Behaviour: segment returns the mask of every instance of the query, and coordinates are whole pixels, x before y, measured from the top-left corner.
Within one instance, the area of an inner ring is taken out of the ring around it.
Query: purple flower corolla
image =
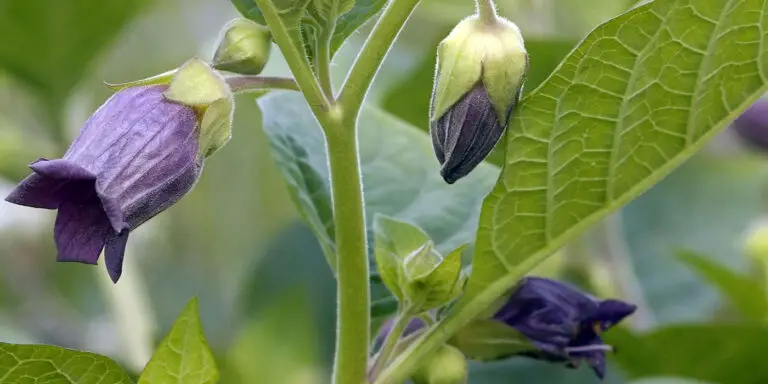
[[[747,144],[757,149],[764,150],[768,150],[768,97],[763,97],[756,102],[734,121],[732,126],[742,140]]]
[[[166,100],[163,94],[168,87],[158,85],[127,88],[115,94],[89,118],[62,159],[51,160],[39,159],[29,166],[34,172],[19,184],[5,200],[15,204],[37,208],[58,209],[54,231],[54,238],[58,252],[57,260],[95,264],[103,249],[108,273],[115,283],[121,276],[124,253],[129,234],[134,229],[175,203],[191,189],[199,178],[202,168],[202,160],[199,155],[198,118],[193,108]]]
[[[605,373],[605,351],[611,351],[612,347],[603,343],[600,334],[630,315],[636,310],[636,306],[619,300],[599,300],[587,295],[568,285],[548,279],[533,277],[527,277],[521,281],[500,310],[494,315],[494,319],[501,321],[514,328],[528,338],[537,349],[533,351],[525,352],[524,356],[555,362],[565,362],[568,367],[576,367],[581,361],[585,361],[601,379]]]

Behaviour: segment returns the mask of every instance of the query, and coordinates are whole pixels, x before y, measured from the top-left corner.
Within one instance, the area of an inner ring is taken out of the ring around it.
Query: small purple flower
[[[501,309],[494,315],[494,319],[501,321],[514,328],[528,338],[538,350],[523,354],[530,357],[555,362],[565,362],[568,367],[574,368],[584,359],[599,377],[603,378],[605,371],[605,351],[611,351],[612,347],[603,343],[600,334],[630,315],[636,310],[636,306],[619,300],[598,300],[562,283],[544,278],[528,277],[522,280]]]
[[[107,269],[112,280],[116,283],[121,276],[123,258],[128,236],[131,231],[175,203],[191,189],[199,178],[202,168],[202,159],[199,155],[198,118],[193,108],[166,100],[163,94],[167,87],[160,85],[127,88],[116,93],[90,117],[62,159],[51,160],[39,159],[29,166],[34,172],[19,184],[6,200],[15,204],[37,208],[58,209],[53,236],[59,253],[57,260],[95,264],[104,248]]]
[[[768,98],[765,97],[760,99],[756,102],[740,116],[734,122],[732,127],[745,143],[757,149],[768,150]]]

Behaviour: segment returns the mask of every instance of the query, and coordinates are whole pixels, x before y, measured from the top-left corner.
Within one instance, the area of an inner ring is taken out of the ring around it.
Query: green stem
[[[339,120],[339,124],[334,124],[334,119],[330,118],[324,123],[328,148],[337,253],[337,336],[333,383],[338,384],[359,384],[367,382],[367,369],[369,352],[370,328],[370,308],[369,267],[367,253],[366,230],[361,174],[358,151],[356,119]]]
[[[366,94],[388,51],[408,18],[420,0],[391,0],[376,24],[357,57],[343,85],[338,99],[340,104],[344,106],[344,111],[352,116],[358,115]]]
[[[267,89],[282,89],[299,91],[300,89],[295,80],[291,78],[275,77],[240,75],[236,75],[225,78],[226,82],[234,93],[241,93],[257,91],[263,91]]]
[[[389,333],[385,339],[377,356],[371,371],[370,377],[374,378],[378,376],[381,371],[391,359],[402,334],[403,333],[412,317],[409,312],[411,312],[406,308],[399,311],[391,328]]]
[[[321,88],[329,100],[334,98],[331,76],[331,42],[336,26],[336,21],[333,17],[322,30],[316,41],[316,48],[315,65]]]
[[[326,97],[312,71],[305,55],[294,42],[294,40],[288,29],[283,23],[279,11],[274,5],[272,0],[254,0],[261,11],[267,24],[270,28],[273,38],[283,54],[298,84],[315,116],[329,112],[331,106],[329,101]]]
[[[495,25],[498,21],[498,17],[495,4],[492,0],[476,0],[476,4],[477,12],[479,19],[488,25]]]

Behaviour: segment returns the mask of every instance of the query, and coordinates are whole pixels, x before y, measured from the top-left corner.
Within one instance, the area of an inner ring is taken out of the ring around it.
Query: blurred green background
[[[0,341],[53,344],[111,355],[128,370],[138,372],[191,296],[199,296],[205,333],[218,359],[223,383],[327,383],[333,351],[335,286],[319,245],[293,206],[260,124],[261,114],[251,95],[240,95],[231,142],[207,162],[203,178],[190,195],[132,235],[122,281],[113,287],[101,267],[53,263],[52,213],[0,203]],[[760,232],[768,170],[766,157],[746,148],[727,130],[701,153],[647,193],[567,247],[540,272],[567,279],[601,296],[621,296],[642,306],[626,327],[607,335],[618,348],[607,383],[768,383],[762,352],[768,351],[765,256],[754,236]],[[227,0],[0,0],[0,195],[4,196],[28,171],[27,164],[39,157],[59,157],[88,115],[111,94],[102,83],[128,81],[166,71],[194,56],[210,59],[221,26],[239,14]],[[436,44],[456,22],[474,10],[469,0],[423,0],[378,76],[369,102],[425,130]],[[500,0],[500,13],[519,24],[526,38],[532,69],[526,89],[533,89],[592,27],[636,5],[625,0]],[[525,359],[473,365],[471,383],[597,383],[589,369],[571,370]],[[370,24],[343,46],[334,64],[335,80],[340,82]],[[265,74],[289,75],[276,49]]]

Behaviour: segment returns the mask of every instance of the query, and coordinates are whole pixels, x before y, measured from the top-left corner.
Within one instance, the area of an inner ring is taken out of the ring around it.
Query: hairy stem
[[[337,253],[337,336],[333,383],[338,384],[359,384],[367,382],[367,369],[369,352],[370,328],[370,308],[369,267],[367,253],[366,230],[361,174],[358,153],[356,119],[345,119],[341,124],[333,124],[334,119],[328,119],[331,123],[324,124],[328,148]]]
[[[331,76],[331,40],[336,27],[336,23],[335,19],[331,19],[321,31],[316,42],[316,48],[315,65],[321,88],[329,100],[334,98]]]
[[[498,17],[495,4],[493,0],[476,0],[476,7],[479,19],[485,23],[485,24],[492,25],[496,24],[498,21]]]
[[[234,94],[235,93],[260,92],[269,89],[282,89],[299,91],[300,89],[298,85],[294,79],[290,78],[261,76],[241,75],[227,77],[225,80]]]
[[[391,0],[380,17],[357,57],[343,85],[338,99],[344,110],[352,116],[358,115],[367,92],[386,55],[408,18],[420,0]]]
[[[271,0],[254,0],[261,11],[271,31],[273,38],[283,54],[295,79],[300,89],[304,95],[310,107],[315,115],[326,113],[330,110],[330,104],[310,67],[306,56],[294,42],[294,38],[283,23],[278,10]]]

